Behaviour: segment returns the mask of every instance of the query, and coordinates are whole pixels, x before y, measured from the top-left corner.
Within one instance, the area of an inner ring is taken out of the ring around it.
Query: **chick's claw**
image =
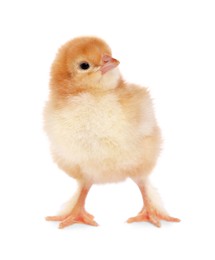
[[[45,218],[47,221],[62,221],[68,217],[68,215],[63,215],[65,216],[49,216]]]
[[[146,213],[141,213],[143,214],[138,214],[137,216],[130,218],[127,220],[127,223],[140,222],[149,222],[156,226],[157,227],[161,227],[161,225],[160,221],[158,217],[154,215],[150,215]]]
[[[93,216],[85,211],[81,211],[83,212],[75,213],[77,214],[72,213],[65,219],[59,224],[59,228],[61,229],[66,227],[77,223],[81,224],[85,224],[93,226],[98,226],[98,224],[93,220],[94,218]]]
[[[59,228],[63,228],[76,223],[80,223],[94,226],[98,226],[98,225],[94,220],[94,216],[90,214],[84,209],[78,213],[79,212],[72,212],[72,213],[60,216],[49,216],[45,218],[48,221],[60,221]]]
[[[164,220],[170,222],[180,222],[180,219],[175,218],[171,217],[166,214],[163,214],[155,212],[151,212],[144,209],[135,217],[129,218],[127,221],[127,223],[140,222],[149,222],[157,227],[161,227],[161,222],[159,221]]]

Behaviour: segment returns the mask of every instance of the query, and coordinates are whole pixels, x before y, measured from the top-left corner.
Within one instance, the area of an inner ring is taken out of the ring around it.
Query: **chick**
[[[79,37],[68,42],[60,48],[51,68],[50,93],[44,112],[45,130],[49,138],[53,157],[58,166],[70,176],[76,179],[78,183],[78,190],[63,212],[56,216],[47,217],[46,220],[53,221],[60,221],[59,227],[63,228],[76,223],[82,223],[97,226],[93,216],[85,210],[85,201],[88,193],[93,184],[97,184],[117,182],[130,178],[136,183],[140,190],[144,204],[143,208],[136,217],[128,218],[127,223],[144,221],[148,221],[158,227],[161,225],[160,220],[179,222],[177,218],[170,217],[160,203],[158,195],[150,185],[149,176],[155,165],[160,152],[161,142],[161,133],[156,121],[149,93],[145,88],[126,83],[122,78],[118,68],[119,61],[113,58],[110,47],[101,39],[94,37]]]

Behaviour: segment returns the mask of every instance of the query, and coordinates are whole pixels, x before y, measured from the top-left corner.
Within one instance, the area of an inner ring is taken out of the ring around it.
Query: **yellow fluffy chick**
[[[177,218],[170,217],[161,204],[158,195],[151,186],[148,178],[158,158],[161,144],[161,134],[155,118],[151,100],[148,92],[145,88],[124,82],[118,68],[119,61],[113,58],[109,46],[101,39],[94,37],[79,37],[68,42],[60,48],[51,68],[50,95],[44,111],[45,130],[49,138],[53,157],[58,166],[70,176],[76,179],[79,185],[76,193],[65,210],[57,216],[47,217],[46,219],[52,221],[60,221],[60,229],[75,223],[82,223],[96,226],[95,218],[84,209],[86,196],[93,184],[117,182],[130,178],[139,186],[144,202],[144,206],[137,216],[128,219],[127,223],[143,221],[148,221],[159,227],[161,220],[179,222]]]

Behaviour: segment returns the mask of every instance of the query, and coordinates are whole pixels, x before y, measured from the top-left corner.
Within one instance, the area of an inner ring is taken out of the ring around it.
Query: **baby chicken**
[[[44,111],[45,130],[49,138],[53,157],[58,166],[70,176],[76,179],[78,183],[78,189],[66,209],[57,216],[46,217],[50,221],[60,221],[59,227],[63,228],[76,223],[82,223],[97,226],[93,216],[85,210],[85,201],[88,193],[93,184],[98,184],[122,181],[130,177],[138,186],[142,195],[144,206],[137,216],[128,219],[127,223],[144,221],[148,221],[160,228],[160,220],[179,222],[177,218],[170,217],[162,206],[155,191],[151,186],[148,178],[158,158],[161,145],[161,135],[155,117],[149,93],[146,89],[133,84],[126,83],[122,78],[118,69],[119,61],[112,57],[111,50],[103,40],[95,37],[79,37],[68,42],[60,48],[51,68],[50,95]]]

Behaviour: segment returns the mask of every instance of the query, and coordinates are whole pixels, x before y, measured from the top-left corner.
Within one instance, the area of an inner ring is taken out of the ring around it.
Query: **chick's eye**
[[[90,68],[90,66],[88,62],[83,62],[80,64],[80,68],[83,70],[86,70]]]

